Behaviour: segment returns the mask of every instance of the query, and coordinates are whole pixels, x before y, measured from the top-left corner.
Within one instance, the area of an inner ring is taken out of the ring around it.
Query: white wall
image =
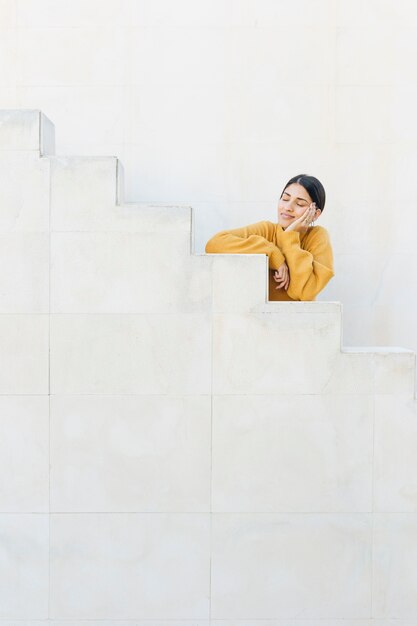
[[[344,307],[344,336],[346,345],[401,345],[417,350],[417,330],[414,323],[417,309],[417,257],[414,246],[417,211],[413,185],[417,154],[415,57],[417,50],[417,6],[413,0],[118,0],[0,0],[0,109],[39,108],[55,123],[57,154],[118,155],[125,166],[125,200],[154,201],[191,204],[196,212],[196,250],[203,251],[205,241],[217,230],[266,219],[275,220],[278,195],[288,178],[303,171],[320,177],[328,191],[328,202],[320,222],[330,230],[336,254],[336,275],[320,298],[341,301]]]

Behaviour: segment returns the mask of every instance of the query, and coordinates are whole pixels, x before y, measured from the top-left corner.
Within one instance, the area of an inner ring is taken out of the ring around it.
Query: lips
[[[291,219],[292,217],[291,215],[284,213],[281,214],[282,217]]]

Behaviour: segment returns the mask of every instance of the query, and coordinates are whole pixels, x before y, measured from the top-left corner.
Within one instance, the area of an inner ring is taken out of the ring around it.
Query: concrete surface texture
[[[0,622],[8,625],[101,626],[366,626],[417,625],[417,416],[414,390],[415,353],[405,348],[347,347],[342,337],[341,302],[267,302],[267,258],[263,255],[206,255],[193,253],[192,212],[190,206],[125,202],[122,164],[113,156],[54,156],[54,125],[40,110],[2,110],[0,122]]]

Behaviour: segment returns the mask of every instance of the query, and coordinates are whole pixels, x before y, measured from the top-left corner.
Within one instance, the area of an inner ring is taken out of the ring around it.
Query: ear
[[[314,214],[314,219],[317,219],[320,215],[322,211],[320,209],[316,209],[315,216]]]

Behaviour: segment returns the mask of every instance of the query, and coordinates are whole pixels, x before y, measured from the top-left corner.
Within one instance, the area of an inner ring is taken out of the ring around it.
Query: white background
[[[264,219],[276,221],[276,203],[286,181],[297,173],[309,173],[321,179],[327,191],[327,203],[320,223],[330,230],[335,252],[336,275],[319,299],[342,301],[344,309],[344,341],[346,345],[398,345],[417,350],[416,310],[417,306],[417,256],[414,245],[417,222],[417,194],[415,188],[417,157],[417,86],[414,67],[417,48],[417,4],[411,0],[0,0],[0,109],[39,108],[55,123],[57,155],[117,155],[125,167],[125,201],[152,201],[191,205],[195,211],[196,252],[203,252],[206,239],[222,228],[237,227]]]

